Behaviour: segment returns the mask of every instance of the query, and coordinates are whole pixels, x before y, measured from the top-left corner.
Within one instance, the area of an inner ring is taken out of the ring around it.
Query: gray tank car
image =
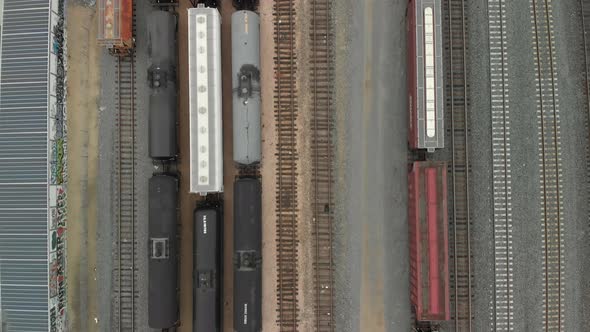
[[[260,22],[259,17],[256,13],[251,11],[241,10],[234,13],[231,18],[232,40],[232,83],[233,105],[233,156],[236,163],[243,165],[258,164],[261,160],[261,95],[260,72],[260,33]]]
[[[176,35],[177,19],[175,15],[169,11],[155,10],[148,14],[147,22],[148,44],[148,53],[150,68],[156,67],[161,69],[171,76],[169,79],[173,80],[176,72],[177,55],[176,48]]]

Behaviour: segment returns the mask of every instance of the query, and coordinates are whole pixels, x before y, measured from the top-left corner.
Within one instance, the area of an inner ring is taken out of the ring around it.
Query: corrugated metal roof
[[[48,137],[47,133],[48,113],[48,93],[50,0],[4,0],[1,43],[0,90],[0,306],[9,331],[48,331],[48,168]]]

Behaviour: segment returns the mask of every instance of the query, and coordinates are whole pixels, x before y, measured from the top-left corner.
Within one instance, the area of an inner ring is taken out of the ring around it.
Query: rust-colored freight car
[[[442,55],[441,0],[410,0],[407,11],[407,49],[409,124],[408,141],[411,149],[426,149],[429,153],[444,146],[444,127],[443,70]]]
[[[108,48],[111,53],[117,55],[126,55],[130,53],[134,46],[133,27],[133,0],[98,0],[99,27],[98,32],[98,43]]]
[[[410,257],[410,275],[411,299],[417,322],[429,322],[450,320],[449,295],[448,248],[447,199],[447,168],[445,162],[415,162],[409,175],[409,211]]]

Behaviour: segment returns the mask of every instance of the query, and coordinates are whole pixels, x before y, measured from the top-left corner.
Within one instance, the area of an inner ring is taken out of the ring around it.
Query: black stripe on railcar
[[[258,179],[250,178],[236,180],[234,187],[234,313],[234,330],[238,332],[256,332],[261,331],[261,265],[262,261],[261,250],[261,184]]]
[[[178,321],[177,278],[177,234],[176,230],[177,224],[177,199],[178,181],[175,177],[167,175],[154,175],[149,181],[149,228],[148,251],[149,264],[148,317],[148,323],[151,328],[164,329],[175,326]]]
[[[222,286],[222,222],[221,213],[215,208],[201,208],[194,211],[194,269],[193,273],[194,283],[194,300],[193,331],[196,332],[206,331],[217,332],[222,330],[222,299],[221,294]]]

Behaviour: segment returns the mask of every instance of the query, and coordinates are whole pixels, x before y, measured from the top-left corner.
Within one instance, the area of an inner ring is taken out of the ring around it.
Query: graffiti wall
[[[52,28],[50,48],[50,73],[49,106],[49,179],[50,183],[49,194],[49,249],[49,304],[50,332],[57,332],[66,331],[66,303],[67,295],[66,261],[67,197],[67,144],[66,109],[65,105],[66,93],[65,85],[66,79],[65,71],[66,65],[65,49],[66,45],[64,32],[64,0],[51,0],[51,24]]]

